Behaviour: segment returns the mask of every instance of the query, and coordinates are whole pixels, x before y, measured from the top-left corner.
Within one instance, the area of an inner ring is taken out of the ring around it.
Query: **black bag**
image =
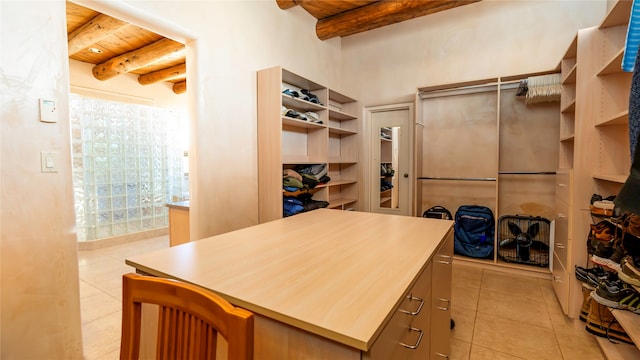
[[[453,220],[453,216],[449,210],[442,206],[437,205],[432,207],[425,211],[422,215],[423,218],[433,218],[438,219]]]
[[[490,208],[484,206],[472,205],[463,205],[458,208],[455,215],[454,234],[454,249],[455,253],[476,258],[493,258],[494,242],[495,220],[492,212]]]

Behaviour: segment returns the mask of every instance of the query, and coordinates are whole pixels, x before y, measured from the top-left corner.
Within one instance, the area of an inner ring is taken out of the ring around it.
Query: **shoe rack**
[[[559,166],[556,187],[556,226],[554,251],[553,286],[565,314],[572,318],[577,318],[583,299],[580,282],[574,276],[574,266],[585,266],[588,262],[586,244],[589,228],[593,221],[589,207],[592,194],[600,194],[604,197],[617,194],[628,175],[630,166],[630,155],[628,133],[628,111],[631,74],[621,71],[621,64],[632,1],[617,1],[611,5],[600,26],[579,30],[561,60],[562,88],[559,147]],[[640,329],[640,316],[616,311],[619,316],[624,317],[629,329],[620,321],[627,331],[634,332]],[[606,341],[599,341],[605,353],[619,350],[606,350]],[[625,318],[630,314],[637,318]]]
[[[281,67],[272,67],[257,72],[258,149],[259,221],[261,223],[281,218],[283,214],[282,170],[286,168],[294,168],[299,165],[328,164],[328,175],[331,179],[328,183],[319,185],[314,190],[313,199],[330,202],[328,208],[347,210],[358,210],[359,202],[359,163],[358,153],[360,138],[359,131],[358,102],[352,98]],[[315,112],[322,124],[282,115],[282,106],[300,113]],[[319,104],[281,93],[285,88],[295,91],[308,90],[318,98]]]

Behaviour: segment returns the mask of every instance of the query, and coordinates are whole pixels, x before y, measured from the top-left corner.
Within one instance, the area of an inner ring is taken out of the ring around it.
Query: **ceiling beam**
[[[163,69],[139,76],[137,81],[142,85],[147,85],[155,83],[162,81],[173,80],[177,78],[182,78],[186,77],[186,64],[183,63],[179,65],[168,68]]]
[[[296,6],[310,0],[276,0],[276,2],[280,9],[285,10]]]
[[[473,3],[481,0],[424,0],[420,1],[410,0],[390,0],[388,1],[380,1],[329,17],[318,21],[316,25],[316,33],[319,39],[324,40],[339,36],[346,36],[377,28],[456,7]]]
[[[100,14],[68,35],[68,51],[70,56],[98,42],[124,27],[130,25],[128,23],[104,14]]]
[[[186,80],[184,81],[178,82],[174,84],[172,88],[174,92],[174,93],[179,94],[186,92]]]
[[[185,45],[170,39],[164,38],[151,44],[115,57],[93,67],[92,71],[96,79],[101,80],[106,80],[114,77],[120,74],[127,73],[155,62],[167,56],[176,56],[177,53],[185,51]]]

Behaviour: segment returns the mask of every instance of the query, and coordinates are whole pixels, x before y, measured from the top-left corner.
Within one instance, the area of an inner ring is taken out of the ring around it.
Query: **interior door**
[[[411,215],[411,202],[410,198],[411,190],[410,155],[412,130],[411,123],[413,108],[411,104],[394,106],[382,106],[368,109],[370,117],[370,183],[370,207],[372,212],[405,215]]]

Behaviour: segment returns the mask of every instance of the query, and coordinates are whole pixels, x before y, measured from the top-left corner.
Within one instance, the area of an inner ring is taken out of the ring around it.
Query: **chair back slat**
[[[158,321],[156,351],[156,358],[160,360],[191,359],[216,359],[217,339],[219,333],[228,342],[228,359],[241,360],[253,359],[253,314],[243,309],[235,307],[217,295],[205,289],[192,285],[172,280],[125,273],[123,277],[123,319],[122,323],[121,360],[138,359],[140,346],[141,316],[141,303],[158,304]]]

